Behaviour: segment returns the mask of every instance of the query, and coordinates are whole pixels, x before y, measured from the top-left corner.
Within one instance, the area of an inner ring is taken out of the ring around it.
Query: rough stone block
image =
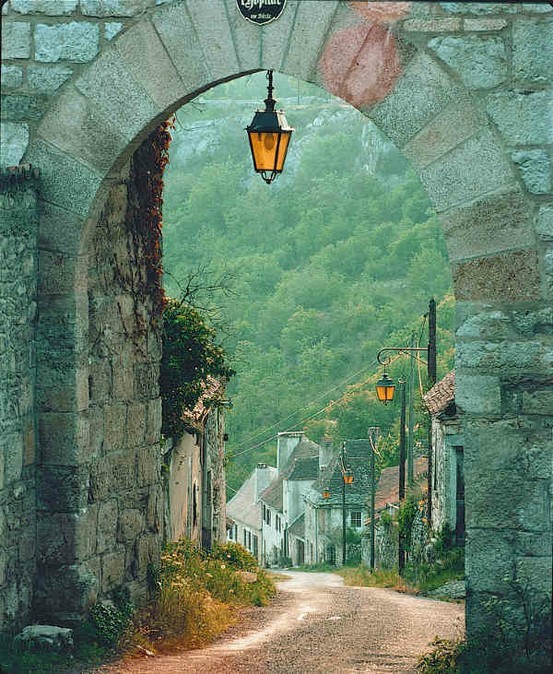
[[[159,363],[137,363],[134,367],[134,387],[135,397],[139,399],[153,399],[158,397],[159,393]]]
[[[486,591],[499,592],[507,590],[512,571],[511,566],[512,550],[508,535],[502,532],[470,528],[467,532],[465,572],[468,587],[474,591]]]
[[[496,300],[501,297],[505,301],[525,301],[538,299],[540,281],[539,268],[536,251],[531,250],[500,254],[495,256],[457,263],[453,265],[453,273],[456,299],[461,300]]]
[[[12,93],[13,94],[2,95],[1,116],[2,119],[16,121],[28,120],[33,121],[41,118],[46,108],[46,99],[42,96],[30,95],[26,94]]]
[[[156,484],[159,482],[160,476],[160,463],[161,461],[159,452],[154,452],[150,446],[137,451],[137,464],[136,468],[137,472],[136,478],[139,486],[146,486]]]
[[[499,252],[512,249],[514,241],[520,246],[532,246],[534,242],[534,234],[532,224],[532,208],[522,193],[518,190],[510,192],[503,192],[487,195],[468,205],[453,208],[446,211],[440,216],[445,232],[449,255],[451,261]]]
[[[203,2],[195,0],[188,0],[187,8],[197,35],[202,44],[210,45],[210,49],[204,50],[204,59],[213,80],[225,78],[238,73],[240,69],[233,37],[228,22],[221,19],[222,8],[221,3]]]
[[[474,341],[457,343],[456,364],[461,367],[492,371],[514,372],[519,371],[537,371],[543,366],[543,348],[540,342],[535,341],[517,342],[511,340],[502,342]]]
[[[551,193],[552,189],[551,166],[551,162],[548,154],[545,150],[523,150],[512,153],[511,157],[522,174],[522,178],[529,192],[536,194],[546,194]]]
[[[332,21],[337,11],[339,2],[324,2],[315,14],[310,6],[303,3],[298,4],[294,25],[291,33],[287,51],[282,64],[282,71],[287,72],[293,72],[294,76],[310,81],[314,78],[317,66],[318,57],[323,47]]]
[[[114,126],[124,138],[131,140],[157,117],[161,110],[150,97],[147,92],[134,78],[119,55],[114,50],[107,50],[75,81],[76,88],[88,98],[90,102],[102,112],[104,117],[110,120]],[[133,115],[128,115],[131,110]]]
[[[553,97],[550,91],[508,91],[510,92],[493,93],[488,95],[486,108],[488,113],[509,145],[521,145],[548,144],[553,142],[553,124],[551,124],[551,112],[553,108]]]
[[[73,213],[43,201],[40,205],[41,218],[38,236],[38,244],[41,249],[46,250],[69,254],[76,254],[78,250],[80,241],[83,224],[83,219]]]
[[[540,207],[537,224],[537,232],[540,237],[547,240],[553,239],[553,205],[544,205]]]
[[[191,94],[207,86],[211,82],[201,45],[195,33],[191,28],[191,21],[189,16],[182,6],[169,6],[156,13],[152,19],[155,27],[168,53],[184,84],[185,90]]]
[[[553,77],[553,51],[550,46],[553,42],[553,22],[519,17],[513,24],[513,69],[514,77],[522,82],[551,82]]]
[[[552,574],[551,555],[544,557],[527,557],[518,561],[516,570],[518,582],[530,592],[533,594],[533,598],[535,601],[540,594],[551,598],[552,578]]]
[[[125,547],[119,546],[116,551],[105,554],[102,558],[102,591],[106,592],[122,585],[125,573]]]
[[[123,24],[120,22],[108,22],[104,24],[104,35],[107,41],[111,41],[123,28]]]
[[[29,129],[28,124],[24,123],[8,122],[2,122],[0,125],[0,131],[2,139],[0,146],[0,164],[2,167],[15,166],[19,164],[27,148],[29,140]]]
[[[100,18],[117,16],[118,17],[131,17],[144,12],[151,4],[151,0],[81,0],[81,12],[86,16],[100,17]]]
[[[104,409],[105,411],[105,436],[104,445],[107,450],[117,450],[126,446],[127,425],[126,416],[126,406],[121,404],[115,405],[106,405]]]
[[[421,180],[428,190],[429,196],[439,212],[456,205],[473,201],[485,194],[498,191],[514,185],[514,178],[510,163],[506,160],[504,152],[491,132],[485,130],[469,139],[420,172]]]
[[[28,59],[31,55],[31,24],[26,22],[14,21],[2,21],[2,28],[1,53],[1,59]]]
[[[161,436],[162,406],[161,399],[159,397],[153,400],[152,400],[147,403],[147,418],[145,438],[145,443],[150,444],[159,443]]]
[[[56,295],[69,294],[77,288],[83,288],[84,278],[86,278],[86,273],[88,264],[88,256],[71,256],[60,252],[40,250],[38,255],[39,277],[38,288],[39,292],[42,296],[49,295]]]
[[[37,519],[37,529],[38,553],[39,559],[46,561],[50,564],[72,564],[77,561],[76,534],[78,517],[76,513],[49,513],[39,512]]]
[[[440,2],[440,6],[448,13],[456,14],[479,15],[514,13],[518,10],[515,4],[499,3],[469,2]]]
[[[118,534],[118,540],[124,542],[128,543],[135,540],[144,529],[144,516],[142,512],[136,509],[126,509],[119,513]]]
[[[99,40],[99,26],[91,22],[76,21],[67,23],[60,23],[52,25],[42,24],[36,25],[34,34],[35,52],[35,59],[40,62],[54,62],[65,60],[77,63],[84,63],[92,60],[98,54]]]
[[[102,173],[106,173],[111,167],[114,161],[124,150],[128,142],[108,118],[104,117],[91,105],[89,101],[72,86],[68,86],[53,105],[46,116],[42,121],[38,130],[38,135],[68,154]]]
[[[23,70],[21,67],[13,65],[1,65],[1,81],[3,89],[14,89],[20,86],[23,81]]]
[[[373,108],[368,114],[389,138],[400,148],[426,125],[437,113],[453,101],[458,99],[460,93],[457,86],[432,58],[424,54],[419,54],[408,64],[403,75],[397,82],[393,91],[384,101]]]
[[[447,107],[432,119],[430,123],[426,126],[407,143],[403,149],[403,153],[415,166],[423,168],[477,132],[483,126],[483,119],[481,114],[471,101],[460,100]]]
[[[39,436],[41,448],[41,463],[51,465],[78,465],[86,456],[88,452],[89,426],[87,417],[82,414],[50,412],[43,412],[39,419]]]
[[[78,0],[11,0],[10,7],[16,12],[23,14],[43,14],[49,16],[58,16],[69,15],[73,13],[77,6]]]
[[[86,506],[87,500],[87,494],[85,474],[85,469],[75,466],[43,466],[40,471],[37,482],[37,506],[39,510],[55,512],[77,512]]]
[[[184,96],[187,92],[157,33],[150,23],[142,22],[130,29],[117,40],[116,48],[123,57],[127,66],[138,82],[142,84],[154,101],[162,108],[168,107]]]
[[[402,24],[402,29],[408,32],[421,33],[429,33],[433,34],[438,33],[444,33],[458,31],[461,29],[461,19],[452,17],[448,17],[446,18],[416,19],[407,19]]]
[[[485,310],[480,313],[468,317],[462,321],[456,331],[457,338],[472,338],[487,339],[493,341],[503,340],[508,339],[510,332],[510,318],[506,313],[497,310],[487,311]]]
[[[23,439],[21,433],[8,435],[4,440],[4,447],[10,448],[6,452],[4,449],[3,468],[3,481],[5,486],[16,482],[20,480],[22,476],[24,450],[23,449]]]
[[[118,522],[118,504],[116,499],[111,499],[108,501],[104,502],[99,505],[98,514],[97,539],[97,552],[100,554],[115,547]]]
[[[271,69],[280,70],[284,61],[287,48],[294,25],[299,3],[290,3],[286,11],[280,16],[279,20],[263,26],[261,37],[261,64],[264,69]]]
[[[130,403],[127,408],[127,441],[129,446],[134,447],[142,446],[144,442],[146,423],[147,418],[146,416],[147,404],[141,403]]]
[[[502,30],[508,26],[508,21],[502,18],[465,18],[463,24],[464,32],[470,32],[472,31],[477,32],[494,32]]]
[[[239,72],[246,72],[254,70],[261,66],[261,41],[263,28],[245,20],[236,9],[236,5],[235,0],[225,0],[228,22],[236,45],[241,45],[237,52],[237,56],[239,63]]]
[[[473,89],[484,89],[496,87],[507,79],[508,71],[505,44],[501,38],[471,35],[467,36],[449,36],[434,38],[428,44],[429,48],[455,71],[466,85]]]
[[[460,372],[456,372],[456,403],[465,413],[473,415],[496,417],[501,414],[501,392],[500,381],[498,377],[485,375],[471,375]]]
[[[69,66],[58,64],[59,65],[29,65],[27,69],[27,81],[30,88],[42,94],[53,94],[73,73],[73,69]]]
[[[91,203],[101,183],[101,175],[97,173],[81,162],[61,152],[48,143],[37,140],[31,146],[25,158],[28,162],[41,168],[42,191],[41,196],[45,201],[62,207],[78,215],[87,216]],[[68,181],[68,176],[72,178]]]

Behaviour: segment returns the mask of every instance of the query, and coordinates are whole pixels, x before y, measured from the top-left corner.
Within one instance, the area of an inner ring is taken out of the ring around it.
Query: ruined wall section
[[[0,174],[0,442],[0,629],[17,628],[28,619],[32,598],[32,591],[35,572],[36,529],[35,506],[36,501],[35,480],[35,339],[38,212],[36,192],[37,178],[33,171],[23,170]]]

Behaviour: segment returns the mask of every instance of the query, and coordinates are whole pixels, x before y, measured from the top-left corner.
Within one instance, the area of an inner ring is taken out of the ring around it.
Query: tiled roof
[[[319,472],[319,456],[295,460],[287,476],[287,480],[311,480],[313,481],[317,479]]]
[[[375,498],[375,509],[377,512],[385,508],[388,503],[394,504],[399,502],[399,466],[395,466],[383,469],[377,487]],[[428,469],[428,462],[426,457],[417,457],[414,463],[414,475],[416,483],[423,483]]]
[[[453,370],[432,387],[423,397],[425,404],[430,413],[434,415],[439,413],[445,410],[447,406],[455,400],[455,371]]]
[[[266,505],[270,506],[280,512],[283,510],[283,476],[280,475],[264,490],[260,493],[260,500],[264,502]]]
[[[204,384],[202,395],[192,410],[183,410],[182,418],[186,425],[194,431],[203,431],[203,423],[211,408],[213,402],[222,399],[225,392],[226,381],[217,380],[213,377],[209,376]]]

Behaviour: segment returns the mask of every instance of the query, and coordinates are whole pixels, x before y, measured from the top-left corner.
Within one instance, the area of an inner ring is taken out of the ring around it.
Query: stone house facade
[[[313,564],[325,562],[340,565],[344,563],[342,556],[343,528],[343,494],[345,499],[347,559],[359,558],[361,551],[361,534],[367,514],[367,501],[371,486],[369,462],[370,445],[368,440],[350,440],[346,442],[345,451],[334,451],[327,440],[320,458],[319,476],[305,496],[305,559],[307,564]],[[349,468],[353,474],[353,483],[343,484],[342,467]]]
[[[224,408],[221,403],[224,395],[224,383],[209,379],[204,394],[193,409],[184,413],[187,430],[179,439],[167,443],[164,455],[166,470],[165,484],[166,536],[168,540],[189,539],[205,549],[210,549],[214,542],[224,543],[226,539],[226,496],[224,462],[225,443],[224,422]]]
[[[424,402],[431,416],[432,430],[432,440],[431,445],[433,469],[431,491],[431,519],[432,527],[436,532],[446,528],[455,534],[455,541],[459,544],[463,544],[465,535],[464,481],[464,441],[455,403],[455,374],[453,370],[424,395]]]
[[[551,598],[551,485],[553,240],[551,86],[552,9],[548,3],[363,3],[328,0],[288,2],[279,20],[259,27],[242,19],[233,0],[65,0],[12,0],[2,5],[2,137],[0,166],[11,169],[0,187],[0,296],[1,300],[0,401],[0,624],[3,628],[39,619],[69,623],[82,615],[92,601],[125,585],[138,599],[147,593],[147,568],[158,561],[163,532],[159,386],[160,336],[156,330],[150,296],[136,300],[128,293],[129,279],[142,267],[129,253],[147,243],[148,235],[131,226],[139,176],[136,154],[164,118],[215,84],[256,71],[273,69],[317,84],[359,109],[398,146],[422,181],[443,227],[452,269],[456,307],[456,404],[463,427],[466,511],[467,632],[470,640],[498,622],[487,609],[492,597],[513,634],[524,630],[524,606],[512,583],[526,586],[533,602]],[[137,339],[125,339],[139,315],[143,329]]]
[[[261,493],[267,488],[273,479],[277,477],[277,469],[266,464],[260,463],[232,498],[227,502],[226,511],[229,522],[229,526],[227,534],[227,540],[241,544],[257,558],[261,565],[264,561],[262,555],[262,532],[263,528],[262,513],[262,506],[260,500]]]

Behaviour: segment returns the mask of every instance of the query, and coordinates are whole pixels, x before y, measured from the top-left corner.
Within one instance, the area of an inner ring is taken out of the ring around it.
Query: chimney
[[[333,445],[333,441],[331,437],[324,435],[321,441],[319,452],[319,469],[321,470],[326,467],[330,464],[333,458],[334,450]]]
[[[256,467],[255,478],[255,503],[258,502],[261,492],[269,486],[274,476],[274,468],[264,463],[258,463]]]
[[[291,432],[284,432],[278,433],[277,448],[277,471],[280,473],[286,464],[294,450],[305,435],[303,431],[295,431]]]

